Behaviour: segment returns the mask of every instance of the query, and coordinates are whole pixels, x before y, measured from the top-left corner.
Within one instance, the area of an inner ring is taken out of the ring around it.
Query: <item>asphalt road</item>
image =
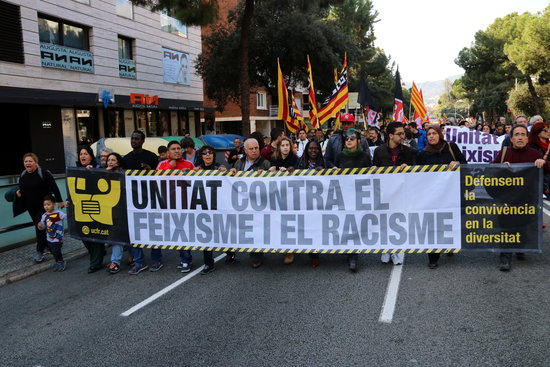
[[[513,260],[511,272],[505,273],[498,271],[498,254],[462,252],[452,257],[442,256],[439,268],[428,270],[426,255],[407,255],[403,265],[392,322],[381,322],[380,318],[394,265],[382,265],[376,255],[360,255],[359,271],[355,274],[348,272],[344,256],[321,256],[321,265],[315,269],[309,268],[307,255],[298,256],[294,265],[283,265],[281,255],[266,255],[264,265],[257,269],[250,268],[247,255],[238,255],[239,263],[226,264],[221,260],[212,274],[191,276],[182,284],[126,317],[120,315],[185,276],[176,269],[178,254],[165,251],[166,266],[158,273],[145,272],[135,276],[126,275],[127,265],[120,274],[110,275],[105,271],[87,275],[87,258],[71,262],[64,273],[45,272],[0,288],[0,366],[285,366],[550,366],[550,314],[549,269],[550,257],[547,244],[543,254],[528,254],[526,261]],[[202,265],[202,253],[194,253],[194,269]],[[550,230],[544,229],[544,243],[548,243]]]

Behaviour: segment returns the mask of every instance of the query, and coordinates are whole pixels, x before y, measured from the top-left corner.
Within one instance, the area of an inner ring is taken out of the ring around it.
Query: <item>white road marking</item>
[[[402,271],[404,264],[404,260],[402,265],[393,265],[392,271],[390,277],[387,288],[384,301],[379,319],[379,322],[388,323],[392,323],[393,315],[395,310],[400,282]]]
[[[162,296],[167,293],[189,280],[201,272],[204,267],[205,266],[201,266],[182,278],[161,290],[138,304],[134,306],[128,310],[122,313],[121,316],[125,317],[129,316]],[[215,258],[214,261],[215,263],[227,256],[223,253]]]
[[[543,205],[542,211],[543,209],[544,214],[547,214],[545,215],[550,216],[550,210],[546,209]]]

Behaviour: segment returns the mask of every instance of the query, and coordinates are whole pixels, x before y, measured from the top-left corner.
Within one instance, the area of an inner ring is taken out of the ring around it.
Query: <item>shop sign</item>
[[[93,58],[93,54],[89,51],[77,49],[46,43],[40,43],[41,65],[45,67],[53,68],[72,71],[90,73],[94,73]]]
[[[52,128],[52,122],[50,121],[42,121],[42,128]]]
[[[133,60],[120,58],[119,61],[119,76],[122,78],[135,79],[137,78],[136,71],[136,62]]]
[[[150,96],[147,94],[131,93],[130,96],[130,104],[135,108],[158,108],[159,101],[158,100],[158,95]]]

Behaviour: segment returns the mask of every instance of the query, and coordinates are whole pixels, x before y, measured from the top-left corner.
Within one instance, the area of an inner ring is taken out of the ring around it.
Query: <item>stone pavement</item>
[[[0,287],[5,285],[25,278],[30,276],[53,268],[55,263],[52,255],[47,255],[46,260],[42,263],[37,264],[32,260],[36,253],[36,243],[34,242],[23,246],[0,253]],[[72,239],[68,234],[65,235],[62,249],[63,259],[69,263],[72,260],[81,257],[88,253],[81,240]]]

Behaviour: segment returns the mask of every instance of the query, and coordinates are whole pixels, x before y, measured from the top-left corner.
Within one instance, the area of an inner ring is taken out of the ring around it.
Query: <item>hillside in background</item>
[[[444,90],[444,78],[443,80],[422,82],[415,82],[418,88],[422,90],[424,99],[426,105],[433,106],[438,102],[439,96],[443,94]],[[447,78],[452,82],[461,77],[463,75],[454,75]],[[408,82],[404,82],[406,88],[412,88],[412,81]]]

